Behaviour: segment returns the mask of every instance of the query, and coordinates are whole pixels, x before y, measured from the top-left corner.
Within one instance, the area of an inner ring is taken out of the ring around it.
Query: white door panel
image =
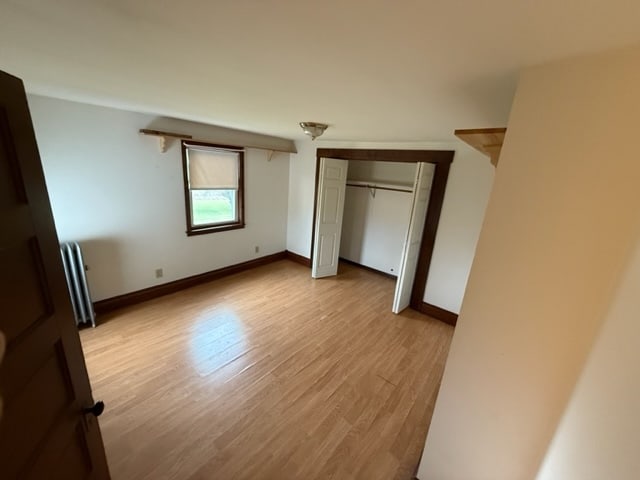
[[[324,235],[320,237],[319,254],[319,267],[329,267],[334,265],[335,247],[335,237],[330,235]]]
[[[348,161],[335,159],[320,158],[320,176],[318,186],[317,213],[316,217],[312,271],[312,276],[316,278],[337,275],[339,251],[345,196]]]
[[[411,294],[417,268],[417,264],[429,201],[434,169],[434,165],[423,163],[418,163],[416,173],[410,222],[399,268],[392,311],[395,313],[399,313],[410,305]]]
[[[339,216],[339,211],[341,196],[341,189],[336,186],[326,186],[324,193],[322,215],[322,222],[325,224],[335,224]]]

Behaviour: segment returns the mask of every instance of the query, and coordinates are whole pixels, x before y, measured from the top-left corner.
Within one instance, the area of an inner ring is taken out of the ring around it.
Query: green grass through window
[[[237,193],[233,190],[192,190],[192,217],[193,225],[201,225],[223,223],[236,221],[235,195]]]

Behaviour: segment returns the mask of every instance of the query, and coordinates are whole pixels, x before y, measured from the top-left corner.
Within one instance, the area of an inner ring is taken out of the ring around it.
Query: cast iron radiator
[[[91,323],[92,327],[95,327],[95,316],[89,288],[85,271],[85,266],[80,245],[76,242],[67,242],[60,245],[65,274],[75,317],[76,325],[83,323]]]

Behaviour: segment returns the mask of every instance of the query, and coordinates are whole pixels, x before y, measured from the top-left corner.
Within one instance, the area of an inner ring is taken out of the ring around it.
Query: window
[[[241,147],[222,146],[190,141],[182,141],[182,149],[186,212],[187,222],[187,235],[201,234],[240,228],[244,228],[243,208],[243,167],[244,153]]]

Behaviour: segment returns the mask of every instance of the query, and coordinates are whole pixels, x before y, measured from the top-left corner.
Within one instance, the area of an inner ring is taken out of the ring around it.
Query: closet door
[[[434,169],[432,165],[424,163],[418,163],[416,172],[410,221],[404,246],[399,269],[392,311],[397,314],[409,306],[416,272],[417,264],[429,201]]]
[[[317,208],[312,269],[312,278],[332,276],[337,274],[340,243],[346,186],[346,182],[348,166],[348,161],[328,158],[320,158],[320,176],[318,186]]]

